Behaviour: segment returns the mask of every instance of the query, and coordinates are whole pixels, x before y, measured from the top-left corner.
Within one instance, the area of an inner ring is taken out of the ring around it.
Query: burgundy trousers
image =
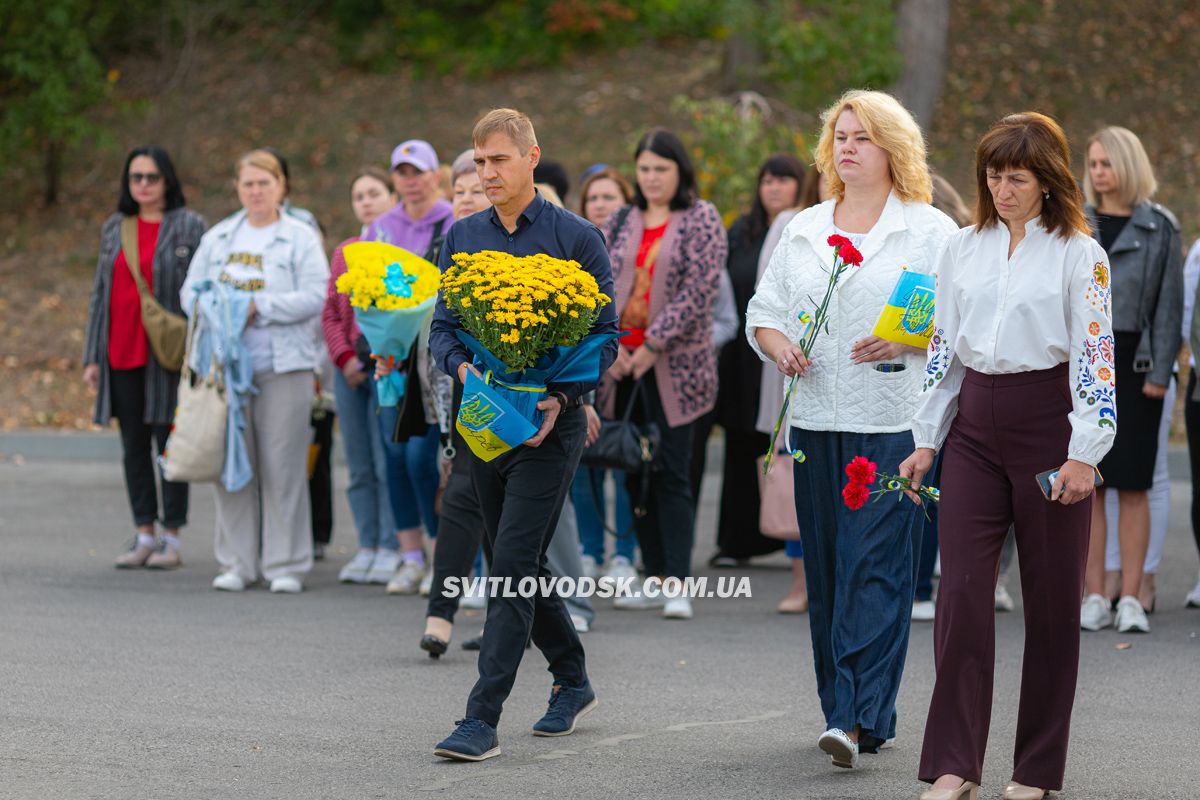
[[[968,370],[960,395],[958,411],[944,447],[940,510],[941,579],[934,633],[936,677],[924,738],[919,777],[928,783],[947,773],[975,782],[981,781],[992,706],[995,641],[994,593],[1002,548],[1010,523],[1014,523],[1022,586],[1025,626],[1025,645],[1012,778],[1019,783],[1049,790],[1061,789],[1067,755],[1070,721],[1078,673],[1080,607],[1089,539],[1092,497],[1069,506],[1045,500],[1034,476],[1060,466],[1066,460],[1071,431],[1067,416],[1072,408],[1067,364],[1049,370],[992,376]]]

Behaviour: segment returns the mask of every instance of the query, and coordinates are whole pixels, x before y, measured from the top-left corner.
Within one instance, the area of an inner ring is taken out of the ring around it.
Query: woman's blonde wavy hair
[[[839,201],[844,198],[845,186],[836,170],[833,157],[834,133],[838,118],[843,111],[849,110],[854,112],[872,142],[886,151],[889,156],[889,169],[893,187],[899,197],[906,202],[930,203],[932,199],[932,184],[926,160],[926,150],[922,132],[913,117],[903,105],[891,95],[880,91],[850,90],[822,114],[822,129],[816,152],[816,166],[826,177],[830,193]]]

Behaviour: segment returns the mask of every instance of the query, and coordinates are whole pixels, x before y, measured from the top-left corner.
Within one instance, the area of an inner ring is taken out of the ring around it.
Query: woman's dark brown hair
[[[821,173],[814,163],[808,167],[803,182],[803,187],[800,196],[798,205],[801,210],[814,206],[820,203],[820,191]]]
[[[1091,234],[1083,208],[1083,196],[1070,170],[1071,159],[1068,142],[1061,128],[1051,117],[1035,112],[1023,112],[1004,117],[983,136],[977,148],[976,165],[978,195],[976,217],[978,221],[977,232],[998,224],[1001,218],[996,208],[988,185],[987,174],[989,170],[1022,169],[1030,171],[1050,195],[1042,201],[1041,222],[1046,230],[1065,239],[1076,233]]]

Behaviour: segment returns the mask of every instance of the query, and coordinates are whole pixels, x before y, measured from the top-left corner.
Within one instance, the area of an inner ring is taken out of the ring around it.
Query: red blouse
[[[656,262],[662,238],[669,224],[664,222],[661,226],[645,229],[640,244],[635,264],[637,269],[633,291],[620,320],[621,329],[629,334],[618,341],[632,352],[644,343],[646,328],[649,324],[649,311],[652,285]]]
[[[112,369],[127,370],[143,367],[148,363],[149,353],[148,342],[141,318],[140,301],[137,285],[130,272],[124,251],[120,250],[115,260],[110,300],[108,351],[109,364]],[[153,260],[161,222],[145,222],[139,217],[137,222],[138,234],[139,266],[149,288],[153,291]]]

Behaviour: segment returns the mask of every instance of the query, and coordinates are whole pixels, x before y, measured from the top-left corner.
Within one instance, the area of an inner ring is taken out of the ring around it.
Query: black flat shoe
[[[448,648],[448,642],[440,639],[430,634],[425,634],[420,641],[420,648],[428,653],[430,658],[437,659],[442,655],[446,653]]]
[[[482,634],[463,641],[462,646],[461,644],[463,650],[472,651],[479,651],[481,647]]]

